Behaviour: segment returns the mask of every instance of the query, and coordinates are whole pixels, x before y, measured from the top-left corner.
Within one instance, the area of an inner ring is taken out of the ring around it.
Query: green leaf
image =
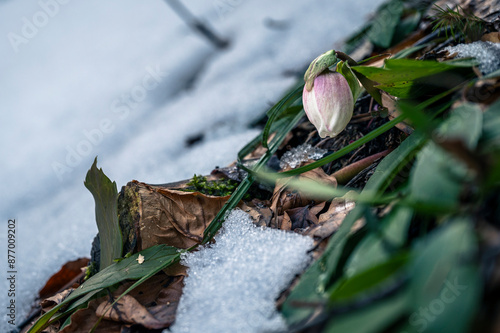
[[[87,295],[86,297],[89,298],[88,294],[112,286],[125,280],[134,280],[141,279],[137,282],[142,282],[146,279],[180,260],[180,251],[176,248],[162,244],[153,246],[111,265],[100,271],[71,293],[65,300],[38,319],[28,332],[31,333],[40,332],[59,309],[81,296]],[[144,262],[140,265],[137,260],[140,254],[144,257]],[[140,283],[136,283],[125,292],[127,292]]]
[[[483,79],[495,78],[500,77],[500,69],[497,70],[488,74],[483,77]]]
[[[348,332],[365,333],[369,333],[384,332],[391,324],[402,316],[407,310],[409,301],[410,301],[405,293],[399,293],[392,297],[381,300],[368,306],[356,311],[351,311],[343,315],[334,317],[329,321],[327,326],[324,331],[330,333]]]
[[[370,28],[367,32],[367,36],[373,44],[381,48],[385,49],[390,46],[398,24],[404,8],[402,2],[399,0],[392,0],[378,10],[376,18],[373,21]]]
[[[354,102],[355,102],[363,91],[363,88],[358,81],[357,77],[355,75],[352,71],[349,65],[345,62],[342,61],[337,64],[337,72],[341,73],[346,79],[348,83],[352,93]]]
[[[395,54],[392,58],[395,59],[401,59],[405,58],[414,53],[430,45],[428,44],[430,43],[427,43],[416,46],[414,46],[406,48]]]
[[[435,61],[426,61],[403,59],[386,59],[384,68],[364,66],[352,66],[353,70],[364,75],[370,79],[381,84],[391,84],[397,82],[406,82],[445,71],[451,69],[451,67]]]
[[[420,204],[426,204],[432,206],[440,206],[446,209],[454,209],[457,205],[463,182],[466,178],[467,174],[467,170],[464,164],[460,161],[433,142],[429,142],[418,155],[417,160],[410,177],[410,200]],[[475,148],[482,131],[482,112],[476,105],[470,104],[465,104],[451,112],[450,117],[445,121],[441,125],[438,132],[439,139],[460,138],[471,149]]]
[[[410,122],[413,126],[415,128],[419,131],[424,133],[429,136],[430,136],[433,129],[434,129],[434,125],[432,121],[432,116],[429,112],[425,112],[407,101],[403,101],[399,100],[397,104],[398,110],[405,114]]]
[[[368,181],[365,186],[363,192],[368,193],[372,192],[376,193],[380,193],[384,191],[388,188],[400,171],[412,162],[414,157],[426,141],[425,136],[418,132],[414,132],[407,138],[392,152],[381,161]]]
[[[465,103],[451,111],[449,118],[444,121],[442,125],[438,130],[438,136],[442,139],[450,138],[461,139],[469,149],[475,149],[481,136],[483,128],[482,129],[483,119],[483,112],[477,104],[469,103]]]
[[[480,272],[475,256],[477,251],[477,242],[474,234],[473,219],[465,217],[450,218],[444,225],[429,236],[423,239],[416,245],[414,251],[416,255],[412,265],[410,291],[414,311],[409,318],[408,327],[412,327],[411,331],[428,332],[468,332],[472,320],[475,316],[481,297],[482,286]]]
[[[390,213],[381,220],[377,229],[364,238],[350,257],[346,265],[345,270],[346,274],[352,275],[379,264],[387,260],[404,246],[406,242],[410,223],[413,215],[412,209],[400,206],[396,206]]]
[[[292,121],[295,116],[302,111],[302,105],[296,105],[289,107],[280,114],[275,120],[272,124],[269,133],[280,131],[284,128]],[[262,141],[262,132],[244,146],[238,153],[238,161],[241,162],[245,156],[252,152]]]
[[[367,198],[359,197],[359,194],[354,191],[347,188],[340,187],[336,187],[313,180],[309,179],[299,179],[292,177],[286,180],[286,187],[292,190],[299,190],[309,198],[317,200],[330,200],[335,197],[341,197],[349,193],[350,199],[361,200],[361,201],[370,200]],[[273,185],[275,184],[277,180],[282,179],[281,174],[274,172],[270,172],[263,168],[261,170],[256,172],[249,170],[257,180]]]
[[[473,60],[440,62],[404,59],[387,59],[383,68],[360,66],[353,66],[352,69],[356,72],[364,76],[368,79],[379,83],[376,88],[383,90],[394,96],[401,98],[414,98],[419,96],[428,91],[433,87],[437,87],[450,88],[463,82],[465,78],[472,77],[473,73],[471,67],[478,63]]]
[[[262,139],[261,143],[264,148],[268,148],[268,139],[271,132],[271,126],[285,110],[299,98],[302,96],[302,92],[305,85],[299,85],[283,98],[276,104],[267,112],[268,120],[266,124],[262,133]]]
[[[500,149],[500,100],[498,100],[490,106],[485,112],[483,118],[483,132],[481,138],[481,149],[484,151],[494,151]]]
[[[344,308],[351,311],[344,311],[332,316],[327,325],[326,332],[353,332],[372,333],[386,331],[397,323],[401,323],[395,332],[468,332],[480,302],[482,289],[480,272],[474,259],[477,251],[477,243],[475,239],[472,220],[468,218],[451,218],[440,228],[434,231],[430,236],[419,240],[412,250],[409,261],[404,261],[404,257],[395,257],[380,265],[344,281],[332,295],[337,301],[356,296],[362,290],[368,290],[379,281],[381,286],[397,277],[398,272],[409,277],[409,282],[393,296],[389,294],[381,300],[366,302],[366,305],[359,308]],[[336,302],[329,310],[334,312],[342,303]],[[401,265],[398,270],[398,260]]]
[[[328,290],[330,303],[344,303],[348,301],[353,301],[357,298],[365,297],[370,294],[380,290],[388,284],[394,283],[399,276],[399,273],[403,272],[403,268],[408,264],[410,257],[407,252],[391,257],[365,270],[363,270],[352,276],[344,275],[344,277]]]
[[[101,256],[100,257],[100,268],[101,270],[112,264],[114,259],[122,256],[122,249],[123,247],[122,236],[118,220],[117,200],[118,196],[116,182],[112,182],[103,172],[102,169],[97,169],[97,156],[86,176],[84,183],[85,187],[90,191],[94,198],[95,202],[95,211],[97,226],[99,231]]]
[[[395,29],[395,32],[392,40],[392,44],[394,45],[404,40],[406,36],[413,32],[418,26],[420,22],[422,15],[419,11],[415,11],[415,12],[407,16],[399,22]]]

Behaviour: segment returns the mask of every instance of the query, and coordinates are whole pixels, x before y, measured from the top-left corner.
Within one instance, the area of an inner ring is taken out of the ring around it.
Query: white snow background
[[[2,223],[0,234],[2,278],[0,296],[2,306],[0,332],[12,329],[7,323],[7,220],[16,219],[16,288],[17,324],[23,320],[37,292],[48,278],[67,261],[89,255],[92,238],[96,233],[93,198],[83,185],[84,176],[98,154],[98,165],[120,188],[132,179],[153,183],[164,183],[188,178],[195,174],[207,174],[216,166],[231,163],[240,148],[259,131],[248,128],[248,124],[259,117],[291,87],[310,61],[362,25],[382,1],[282,0],[197,0],[183,1],[193,13],[207,22],[222,36],[230,40],[230,47],[220,51],[194,32],[161,0],[140,1],[0,0],[0,124],[1,180],[0,208]],[[204,134],[202,142],[188,149],[185,144],[187,137]]]

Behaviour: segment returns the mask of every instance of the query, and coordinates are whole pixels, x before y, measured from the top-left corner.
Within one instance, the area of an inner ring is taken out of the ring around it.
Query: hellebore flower
[[[303,92],[303,106],[309,120],[316,128],[321,138],[328,137],[334,137],[344,130],[352,116],[354,105],[353,95],[347,81],[343,75],[337,72],[332,72],[328,71],[317,76],[314,80],[312,89],[308,90],[305,85]]]

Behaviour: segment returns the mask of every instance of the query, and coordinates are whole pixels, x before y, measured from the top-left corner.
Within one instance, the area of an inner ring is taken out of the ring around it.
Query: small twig
[[[327,137],[318,142],[315,146],[317,148],[322,146],[323,144],[331,139],[330,137]],[[315,132],[317,132],[316,130]]]
[[[374,118],[371,116],[367,116],[369,117],[365,117],[357,119],[351,120],[351,123],[359,123],[371,120]]]
[[[176,0],[166,0],[167,4],[172,8],[172,10],[178,14],[180,18],[184,20],[189,27],[198,32],[208,39],[215,46],[220,49],[227,47],[230,43],[226,40],[221,38],[212,30],[205,24],[195,17],[180,1]]]
[[[363,118],[369,116],[370,116],[373,114],[370,112],[366,112],[368,113],[356,114],[358,115],[353,115],[351,119]]]
[[[371,97],[369,107],[369,111],[370,113],[374,111],[372,111],[373,105],[373,103],[374,99],[372,98]]]
[[[349,165],[335,172],[333,175],[337,181],[338,184],[342,185],[347,183],[351,179],[364,169],[369,166],[377,160],[389,154],[393,150],[388,150],[369,156],[363,159]]]
[[[359,153],[361,151],[365,148],[365,145],[364,145],[360,147],[351,155],[352,156],[348,159],[347,164],[347,165],[351,164],[352,161]]]

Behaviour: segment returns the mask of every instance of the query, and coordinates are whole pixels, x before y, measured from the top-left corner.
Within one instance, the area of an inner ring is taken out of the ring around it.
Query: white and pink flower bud
[[[328,71],[318,75],[314,80],[313,88],[309,92],[304,86],[303,95],[303,106],[309,120],[316,128],[321,138],[327,137],[334,137],[344,130],[352,117],[354,105],[353,95],[347,81],[343,75],[337,72],[332,72]]]

